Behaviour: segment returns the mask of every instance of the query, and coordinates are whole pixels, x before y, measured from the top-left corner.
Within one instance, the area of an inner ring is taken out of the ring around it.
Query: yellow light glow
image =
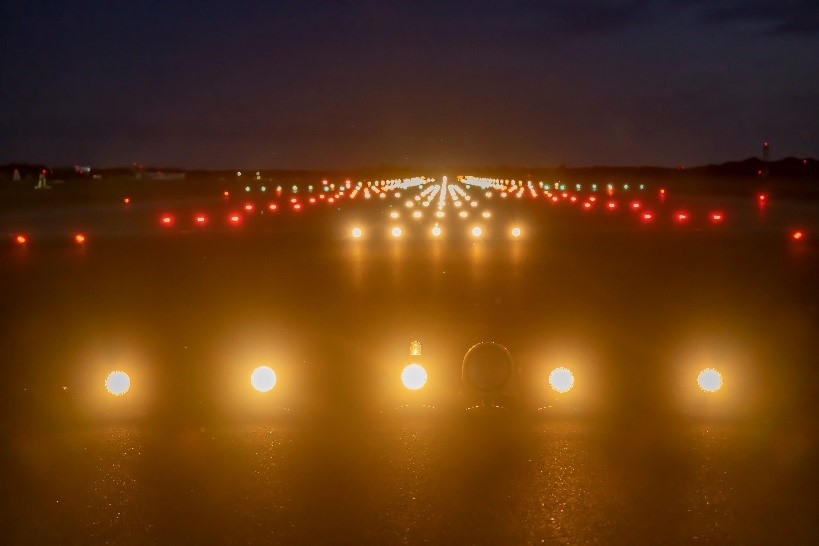
[[[475,237],[480,237],[482,233],[482,231],[480,227],[474,227],[471,232],[474,238]]]
[[[267,392],[273,389],[276,383],[277,379],[276,375],[273,369],[267,366],[260,366],[253,370],[250,377],[250,381],[253,388],[261,392]]]
[[[123,371],[115,370],[110,372],[105,381],[105,387],[108,392],[116,396],[121,396],[127,393],[130,388],[130,377]]]
[[[439,210],[439,211],[436,212],[436,217],[441,218],[442,218],[446,215],[445,214],[444,212]]]
[[[559,393],[564,393],[572,389],[575,381],[572,373],[568,368],[560,367],[551,371],[549,375],[548,382],[553,389]]]
[[[398,238],[396,237],[400,237],[402,232],[400,228],[398,227],[394,227],[391,231],[392,236]]]
[[[356,238],[360,238],[362,236],[362,232],[361,228],[357,227],[354,227],[352,231],[352,237]]]
[[[515,237],[519,237],[521,234],[521,229],[518,227],[514,227],[511,232],[512,236]]]
[[[390,215],[391,218],[396,219],[400,216],[398,212],[391,212]]]
[[[468,213],[466,211],[462,211],[459,213],[459,217],[464,218],[468,217]]]
[[[697,382],[701,390],[708,392],[714,392],[718,390],[722,387],[722,376],[718,371],[712,368],[706,368],[700,372],[697,378]]]
[[[421,211],[415,211],[413,214],[413,218],[421,218],[422,216],[422,215]]]
[[[403,385],[410,390],[419,390],[424,386],[427,380],[427,372],[420,364],[414,363],[404,367],[401,373],[401,380]]]
[[[491,217],[491,212],[487,211],[482,212],[482,218],[487,218]]]
[[[431,232],[434,237],[437,237],[441,235],[442,231],[440,227],[436,225],[436,226],[433,227]]]

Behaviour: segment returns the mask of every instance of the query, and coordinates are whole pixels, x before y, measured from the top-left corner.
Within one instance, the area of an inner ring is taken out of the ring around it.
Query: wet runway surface
[[[815,235],[815,205],[771,202],[763,211],[749,198],[690,197],[652,205],[663,218],[644,226],[626,211],[589,213],[541,204],[494,203],[481,240],[469,237],[470,222],[447,218],[441,241],[428,237],[429,220],[389,219],[386,206],[348,204],[279,219],[253,215],[238,229],[159,229],[155,216],[180,204],[154,203],[141,212],[103,209],[84,227],[90,238],[82,248],[59,239],[76,216],[5,215],[6,230],[37,217],[28,246],[2,248],[3,335],[4,542],[9,543],[512,543],[812,543],[819,533],[817,409],[818,265],[816,242],[790,240],[795,225]],[[461,358],[470,346],[485,339],[506,345],[518,367],[514,411],[470,413],[459,395]],[[414,339],[421,340],[429,384],[416,394],[403,389],[398,378]],[[100,392],[105,373],[118,367],[130,369],[133,390],[119,400]],[[278,382],[268,398],[249,389],[248,372],[262,363],[277,369]],[[578,385],[563,398],[550,390],[544,377],[558,364],[572,368]],[[721,369],[726,386],[709,398],[696,387],[696,373],[707,365]],[[716,206],[729,220],[716,227],[702,218]],[[693,215],[689,225],[675,225],[670,215],[683,208]],[[510,225],[522,225],[524,236],[514,241],[504,235]],[[361,225],[365,236],[355,241],[348,236],[352,225]],[[388,230],[399,222],[405,237],[393,240]]]

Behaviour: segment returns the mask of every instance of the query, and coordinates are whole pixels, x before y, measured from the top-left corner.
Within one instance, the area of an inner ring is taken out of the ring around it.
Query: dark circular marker
[[[506,385],[513,373],[513,367],[511,355],[505,347],[495,342],[480,342],[469,349],[464,357],[462,368],[462,379],[468,381],[472,387],[485,392],[499,391]]]

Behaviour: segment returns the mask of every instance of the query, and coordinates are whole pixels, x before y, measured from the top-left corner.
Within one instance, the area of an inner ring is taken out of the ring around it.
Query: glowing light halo
[[[722,386],[722,376],[720,372],[713,368],[705,368],[699,372],[697,379],[697,383],[700,389],[705,392],[712,393],[718,391]]]
[[[359,238],[362,236],[362,232],[361,228],[357,227],[354,227],[352,230],[352,237],[355,238]]]
[[[428,376],[424,367],[416,363],[412,363],[403,368],[401,375],[401,381],[405,388],[415,391],[421,389],[426,384]]]
[[[260,366],[253,370],[250,376],[250,382],[253,388],[260,392],[268,392],[273,389],[276,384],[277,378],[273,369],[268,366]]]
[[[129,376],[126,372],[119,370],[112,370],[105,379],[105,389],[111,394],[115,396],[122,396],[129,391],[131,382]]]
[[[552,389],[559,393],[565,393],[572,389],[575,381],[573,373],[567,367],[558,367],[551,371],[548,378],[548,382]]]

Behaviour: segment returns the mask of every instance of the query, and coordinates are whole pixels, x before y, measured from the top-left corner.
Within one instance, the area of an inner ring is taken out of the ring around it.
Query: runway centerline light
[[[482,233],[482,231],[480,227],[474,227],[471,232],[473,237],[480,237]]]
[[[396,237],[400,237],[402,232],[400,228],[398,227],[394,227],[391,231],[392,236],[398,238]]]
[[[551,371],[548,378],[548,382],[552,389],[559,393],[565,393],[572,389],[575,381],[573,373],[567,367],[560,367]]]
[[[253,388],[260,392],[267,392],[273,389],[276,383],[277,379],[276,375],[273,369],[267,366],[260,366],[253,370],[250,376],[250,381]]]
[[[712,368],[707,368],[698,373],[697,382],[701,390],[711,393],[719,390],[722,386],[722,377],[719,371]]]
[[[362,236],[362,232],[361,228],[357,227],[356,227],[352,229],[352,237],[356,238],[360,238]]]
[[[128,374],[123,371],[115,370],[109,373],[105,381],[105,389],[111,394],[115,396],[121,396],[125,394],[129,391],[131,382]]]
[[[515,237],[519,237],[521,234],[521,229],[518,227],[514,227],[511,232],[512,236]]]
[[[442,231],[440,227],[436,225],[436,226],[433,227],[431,232],[434,237],[437,237],[441,235]]]
[[[401,373],[401,381],[405,388],[415,391],[421,389],[427,383],[427,371],[419,364],[413,363],[406,366]]]

